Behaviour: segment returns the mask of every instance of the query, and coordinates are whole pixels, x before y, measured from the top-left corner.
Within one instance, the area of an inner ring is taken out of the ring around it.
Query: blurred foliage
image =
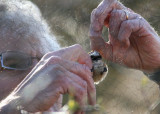
[[[114,63],[109,63],[109,73],[106,79],[96,87],[97,89],[97,93],[98,99],[101,98],[103,99],[100,105],[102,105],[104,112],[108,112],[110,114],[120,114],[118,113],[127,114],[138,114],[151,113],[150,107],[159,97],[159,90],[157,85],[151,81],[148,80],[144,75],[144,74],[139,71],[127,69],[121,66],[113,64]],[[81,44],[85,49],[86,51],[90,51],[88,34],[90,21],[90,15],[92,10],[97,7],[101,0],[31,0],[36,3],[42,12],[43,17],[48,21],[50,27],[51,27],[52,31],[55,35],[61,46],[68,46],[77,43]],[[155,29],[159,34],[160,30],[160,0],[120,0],[124,5],[130,8],[144,17]],[[105,27],[104,34],[105,40],[107,40],[107,30]],[[156,112],[158,111],[153,111]]]
[[[73,45],[71,44],[79,43],[85,47],[85,49],[88,49],[89,47],[88,28],[89,30],[90,15],[91,11],[95,8],[100,1],[100,0],[58,0],[33,0],[40,8],[44,17],[52,24],[50,25],[54,33],[58,38],[58,41],[59,39],[61,45],[64,46]],[[64,40],[65,38],[65,42]]]
[[[70,97],[68,101],[68,108],[71,113],[72,113],[76,112],[79,108],[79,106],[77,102],[75,101],[73,97]]]
[[[62,46],[66,46],[71,45],[77,43],[79,43],[84,46],[84,47],[87,51],[89,48],[88,32],[89,28],[90,20],[90,14],[93,9],[97,7],[101,0],[31,0],[34,2],[38,5],[41,10],[43,15],[48,21],[54,33],[58,38],[58,39]],[[153,0],[155,1],[147,0],[121,0],[121,2],[138,13],[139,13],[151,23],[159,33],[160,19],[160,13],[159,8],[160,4],[159,0]],[[103,34],[107,37],[107,31]]]

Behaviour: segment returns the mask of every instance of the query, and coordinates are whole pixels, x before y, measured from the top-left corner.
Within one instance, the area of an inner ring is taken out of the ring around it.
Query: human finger
[[[120,2],[116,0],[103,0],[98,6],[98,7],[93,10],[91,14],[91,20],[90,31],[99,32],[101,32],[106,18],[110,15],[110,12],[114,9],[116,9],[123,10],[121,9],[126,10],[132,12],[132,10],[126,7]]]
[[[70,95],[70,96],[74,97],[76,101],[79,105],[80,110],[82,111],[85,106],[86,108],[87,104],[87,85],[85,82],[86,86],[86,87],[79,85],[79,83],[77,83],[70,78],[67,80],[69,80],[67,84],[66,82],[64,89],[65,88],[67,87],[67,91]]]
[[[37,95],[38,98],[36,99],[45,99],[41,101],[43,102],[39,104],[42,108],[43,106],[40,104],[45,104],[46,109],[46,111],[48,107],[53,105],[53,103],[55,103],[60,94],[65,94],[67,93],[73,97],[79,105],[81,109],[82,108],[85,107],[87,103],[87,85],[86,81],[85,81],[75,74],[69,71],[62,66],[57,64],[53,65],[47,65],[48,68],[52,70],[53,68],[53,71],[47,74],[50,76],[45,78],[50,78],[48,79],[53,80],[51,84],[49,84],[49,86],[40,92],[39,91],[39,95]],[[45,81],[44,82],[45,84]]]
[[[59,75],[56,75],[61,77],[61,79],[57,80],[56,80],[49,86],[44,90],[40,92],[39,93],[36,98],[34,102],[32,103],[37,103],[39,104],[35,104],[41,109],[37,109],[43,111],[45,110],[48,110],[50,107],[51,106],[56,103],[58,97],[59,98],[60,93],[61,94],[68,94],[77,102],[79,107],[78,108],[82,111],[83,108],[87,106],[87,83],[85,81],[81,80],[78,79],[80,78],[76,78],[76,76],[73,77],[74,74],[70,73],[66,71],[62,70],[65,73],[59,73]],[[39,99],[43,99],[44,100],[39,101]],[[70,77],[72,74],[72,78]]]
[[[111,11],[116,10],[124,10],[125,11],[134,13],[134,11],[129,8],[125,7],[121,2],[117,1],[112,9],[114,9]],[[105,17],[104,24],[107,28],[109,24],[110,12],[106,18]]]
[[[110,42],[106,43],[103,38],[102,35],[102,31],[104,24],[109,24],[104,22],[107,20],[109,20],[108,16],[110,16],[110,12],[114,9],[127,9],[126,7],[121,4],[121,3],[116,0],[103,0],[97,8],[92,11],[91,16],[90,32],[89,33],[90,37],[91,45],[92,50],[95,50],[99,52],[104,58],[108,60],[112,60],[112,44],[111,46]]]
[[[122,23],[118,34],[118,38],[122,43],[126,45],[130,45],[129,38],[132,33],[137,31],[141,30],[143,26],[142,25],[142,17],[140,17],[138,18],[130,20],[127,20]]]
[[[113,9],[114,5],[116,4],[117,0],[103,0],[98,6],[98,7],[93,10],[91,14],[91,21],[90,28],[90,32],[95,32],[100,35],[101,35],[101,33],[104,23],[104,21],[108,15]]]
[[[134,13],[131,13],[125,10],[113,10],[111,13],[109,23],[109,32],[113,38],[117,39],[118,37],[118,35],[121,23],[126,20],[129,20],[137,18],[138,15]]]
[[[85,65],[80,64],[72,61],[65,60],[59,57],[54,57],[56,56],[49,58],[48,63],[49,64],[57,64],[62,66],[66,69],[72,73],[76,74],[75,76],[76,78],[80,78],[79,81],[81,78],[86,81],[88,86],[87,87],[88,96],[89,104],[94,105],[96,104],[96,91],[94,83],[92,76],[92,74],[90,68]],[[72,75],[73,79],[75,78]]]
[[[58,56],[62,58],[67,60],[79,62],[80,64],[84,64],[88,66],[91,70],[92,66],[92,62],[90,57],[88,53],[87,53],[83,50],[82,46],[78,45],[80,44],[75,44],[75,45],[65,48],[60,49],[60,50],[48,53],[43,56],[43,57],[32,70],[30,73],[31,74],[33,74],[36,70],[37,68],[42,67],[46,64],[48,59],[52,56]],[[29,79],[29,77],[27,77],[18,85],[20,85],[24,83],[25,81]],[[19,86],[15,89],[18,90],[19,88]]]
[[[90,39],[91,44],[89,45],[91,45],[91,49],[96,51],[99,52],[102,57],[107,60],[112,60],[112,44],[109,42],[105,42],[102,36],[90,36],[91,41]]]
[[[84,64],[88,66],[90,68],[92,68],[92,62],[90,57],[88,53],[85,52],[81,45],[77,44],[71,46],[64,48],[63,48],[57,51],[53,52],[51,52],[47,54],[43,57],[43,60],[45,60],[51,57],[52,56],[58,56],[62,58],[67,60],[79,62],[80,64]]]

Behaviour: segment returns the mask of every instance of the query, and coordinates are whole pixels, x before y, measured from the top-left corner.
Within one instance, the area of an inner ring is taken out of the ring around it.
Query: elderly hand
[[[49,53],[44,56],[28,75],[21,83],[16,89],[13,93],[17,96],[19,96],[18,100],[16,102],[10,103],[14,105],[23,107],[23,109],[29,112],[42,112],[47,110],[56,103],[61,94],[65,94],[67,93],[73,96],[80,106],[82,109],[87,103],[87,98],[88,100],[90,105],[95,105],[96,101],[96,92],[90,69],[92,68],[92,63],[89,55],[84,51],[80,45],[75,45],[70,47],[62,49],[58,51]]]
[[[97,8],[92,11],[91,17],[90,36],[91,42],[91,46],[93,50],[97,50],[106,60],[109,60],[114,62],[120,64],[133,68],[141,70],[148,72],[150,72],[154,71],[160,67],[160,41],[159,37],[155,31],[145,19],[140,15],[134,12],[130,9],[122,5],[119,1],[115,0],[103,0]],[[105,42],[102,37],[102,32],[103,26],[105,26],[109,28],[109,41]]]

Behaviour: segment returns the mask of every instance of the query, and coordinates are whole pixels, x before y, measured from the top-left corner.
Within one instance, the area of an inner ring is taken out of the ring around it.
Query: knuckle
[[[96,18],[100,18],[101,14],[100,10],[96,9],[94,9],[94,15]]]
[[[111,17],[113,18],[118,17],[121,15],[121,11],[119,10],[114,9],[111,13]]]
[[[129,28],[130,26],[130,22],[127,20],[123,22],[122,25],[124,28]]]
[[[115,9],[112,11],[112,15],[114,16],[118,16],[120,13],[120,11]]]
[[[50,74],[51,74],[51,78],[52,76],[55,81],[56,78],[56,82],[57,82],[61,85],[63,86],[64,84],[64,87],[68,88],[68,86],[69,86],[71,82],[70,83],[66,75],[68,75],[68,74],[64,68],[59,65],[54,65],[54,67],[52,67]]]
[[[51,56],[48,60],[49,63],[54,64],[59,63],[61,60],[61,58],[56,56]]]
[[[51,52],[49,52],[44,55],[47,56],[51,54]]]
[[[146,23],[145,19],[141,18],[139,18],[139,22],[138,25],[139,23],[139,28],[143,28],[144,26],[148,24],[149,23]]]
[[[84,81],[83,80],[82,85],[86,90],[87,86],[87,83],[88,82]]]
[[[73,69],[74,67],[76,71],[80,71],[80,68],[78,63],[73,63]]]
[[[117,9],[113,9],[111,13],[112,15],[112,13],[116,13],[117,11]]]
[[[75,47],[81,50],[82,48],[83,47],[79,44],[75,44]]]
[[[124,11],[122,10],[116,10],[116,14],[119,15],[123,14]]]
[[[50,69],[52,72],[52,76],[54,74],[60,77],[63,77],[65,73],[66,72],[64,68],[58,64],[54,64],[56,65],[50,65],[51,69]]]
[[[85,95],[86,94],[85,91],[86,93],[85,89],[80,88],[78,92],[79,96],[81,97]]]
[[[91,75],[91,71],[90,70],[88,66],[87,68],[87,66],[83,64],[82,67],[84,71],[85,72],[90,75]]]
[[[39,65],[41,65],[45,66],[46,65],[46,61],[42,59],[41,61],[40,59]]]
[[[91,11],[91,16],[95,16],[96,9],[93,9],[92,13]]]
[[[43,56],[42,60],[43,59],[47,59],[51,54],[51,52],[47,53]]]
[[[81,64],[75,63],[74,65],[73,63],[73,68],[74,66],[75,70],[79,72],[87,75],[91,75],[91,70],[90,72],[89,66],[88,68],[85,64]]]

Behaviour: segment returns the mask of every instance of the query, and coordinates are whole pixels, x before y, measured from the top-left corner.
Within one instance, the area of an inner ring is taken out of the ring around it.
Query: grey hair
[[[32,2],[25,0],[0,0],[0,38],[4,38],[8,37],[13,38],[21,38],[28,39],[28,40],[31,44],[31,46],[37,50],[41,51],[43,53],[56,50],[60,48],[57,42],[55,37],[51,34],[50,29],[48,25],[44,19],[43,19],[40,11],[37,6],[32,3]]]

